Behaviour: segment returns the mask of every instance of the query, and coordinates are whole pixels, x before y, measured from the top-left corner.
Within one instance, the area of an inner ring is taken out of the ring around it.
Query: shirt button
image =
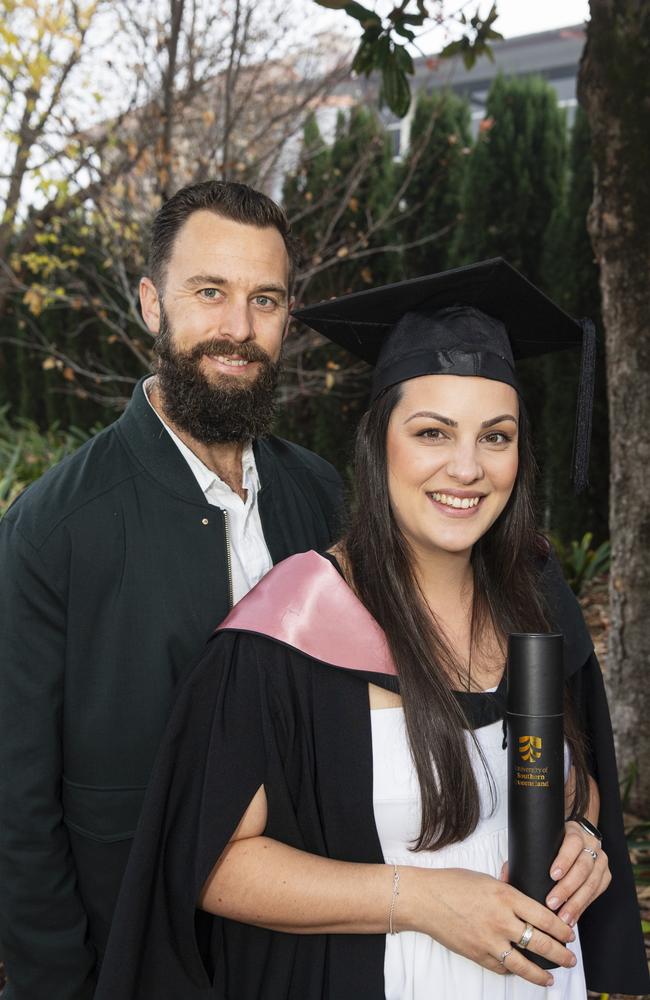
[[[203,518],[201,522],[204,525],[208,525],[209,523],[209,522],[208,518]]]

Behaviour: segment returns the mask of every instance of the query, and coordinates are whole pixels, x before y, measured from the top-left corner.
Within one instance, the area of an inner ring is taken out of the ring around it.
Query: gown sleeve
[[[600,810],[598,825],[603,835],[603,849],[607,852],[612,880],[607,890],[590,905],[580,919],[579,928],[588,988],[597,993],[622,993],[636,995],[650,993],[650,985],[638,903],[624,829],[613,734],[603,676],[578,601],[564,579],[557,558],[551,553],[544,571],[542,580],[555,625],[565,638],[565,660],[567,683],[585,742],[587,765],[599,788]]]
[[[165,997],[169,1000],[192,1000],[212,996],[212,978],[209,968],[211,925],[216,918],[196,910],[196,901],[210,871],[230,839],[253,796],[265,780],[266,760],[264,732],[265,692],[255,656],[245,655],[249,637],[226,633],[211,639],[204,657],[181,688],[158,753],[118,901],[95,1000]]]

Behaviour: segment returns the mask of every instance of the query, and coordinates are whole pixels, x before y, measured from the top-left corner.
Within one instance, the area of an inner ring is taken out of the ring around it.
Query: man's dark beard
[[[196,440],[207,445],[230,442],[242,442],[269,435],[275,411],[275,392],[281,368],[281,362],[273,363],[267,353],[253,341],[240,343],[216,338],[196,345],[191,350],[183,352],[175,350],[167,317],[163,310],[161,314],[160,332],[153,347],[158,358],[156,371],[165,414],[173,424]],[[245,360],[259,362],[260,370],[254,379],[223,375],[211,382],[200,369],[201,359],[206,355],[230,356],[234,354]]]

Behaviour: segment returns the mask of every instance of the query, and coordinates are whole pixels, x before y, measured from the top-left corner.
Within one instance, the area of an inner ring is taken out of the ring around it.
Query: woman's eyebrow
[[[481,423],[481,428],[487,428],[495,425],[500,422],[505,420],[509,420],[516,424],[518,423],[515,417],[509,414],[503,414]]]
[[[457,427],[458,425],[456,421],[432,411],[418,411],[410,416],[405,422],[406,423],[413,419],[422,418],[434,419],[450,427]]]
[[[434,419],[442,423],[447,426],[454,428],[458,427],[458,423],[450,418],[437,413],[433,411],[418,411],[407,418],[406,423],[417,418],[423,418]],[[502,414],[481,423],[481,428],[484,429],[495,425],[505,420],[509,420],[517,424],[516,418],[510,414]]]

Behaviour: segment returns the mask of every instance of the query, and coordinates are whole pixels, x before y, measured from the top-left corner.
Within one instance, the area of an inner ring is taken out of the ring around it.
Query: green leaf
[[[462,57],[464,66],[466,70],[470,70],[475,65],[477,57],[477,53],[476,46],[470,46],[463,49]]]
[[[386,33],[382,37],[377,40],[375,47],[375,62],[377,66],[383,69],[386,66],[393,60],[393,55],[390,38]]]
[[[498,3],[494,2],[488,15],[484,22],[488,27],[498,18],[497,4]]]
[[[410,88],[405,72],[398,66],[394,57],[386,60],[382,68],[382,97],[392,112],[401,118],[408,112],[411,98]]]
[[[418,14],[401,14],[399,17],[399,23],[406,24],[410,24],[416,26],[421,26],[424,22],[426,18],[425,14],[420,13]],[[396,23],[398,23],[398,19],[396,18]]]
[[[358,74],[362,74],[369,75],[375,67],[376,63],[376,57],[374,45],[368,44],[364,38],[361,42],[352,62],[352,71]]]
[[[404,73],[413,75],[415,71],[413,61],[409,53],[403,45],[395,44],[394,51],[396,64]]]
[[[455,41],[450,43],[449,43],[441,50],[440,55],[441,58],[451,58],[462,53],[463,49],[462,41]]]
[[[394,29],[396,33],[405,38],[409,41],[413,41],[416,37],[414,32],[407,28],[402,24],[395,24]]]
[[[360,22],[363,27],[368,27],[374,24],[381,27],[381,19],[376,13],[361,5],[355,1],[347,4],[345,8],[347,14]]]

